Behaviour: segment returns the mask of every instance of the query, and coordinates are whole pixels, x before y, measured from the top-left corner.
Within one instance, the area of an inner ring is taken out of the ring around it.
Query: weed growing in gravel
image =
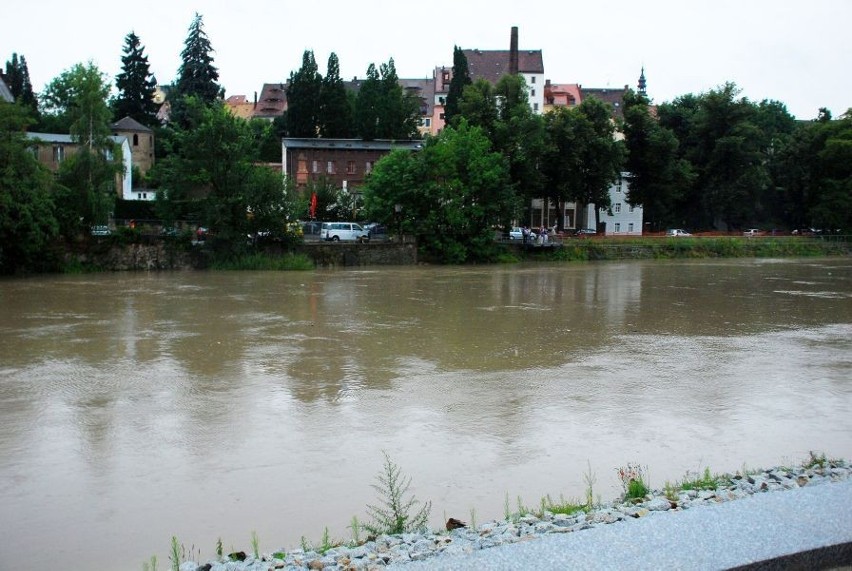
[[[512,517],[512,513],[510,507],[509,495],[508,490],[505,495],[504,506],[504,517],[506,521],[510,521]]]
[[[285,560],[286,558],[286,553],[282,551],[280,551],[273,553],[272,556],[274,559]]]
[[[625,467],[621,467],[616,469],[618,475],[623,487],[626,499],[641,499],[645,497],[649,491],[647,475],[647,467],[643,467],[637,464],[628,463]]]
[[[709,467],[705,467],[703,474],[688,472],[679,485],[681,490],[714,490],[718,488],[720,478],[711,474]]]
[[[158,561],[156,555],[152,555],[149,562],[143,562],[143,571],[158,571]]]
[[[170,558],[172,571],[179,571],[179,567],[181,562],[181,555],[180,546],[178,540],[176,536],[172,536],[171,541],[171,545]]]
[[[218,559],[221,560],[223,556],[223,545],[221,537],[219,537],[216,544],[216,554]]]
[[[355,545],[361,545],[361,539],[360,532],[362,525],[358,520],[357,516],[353,516],[350,522],[349,528],[352,530],[352,543]]]
[[[589,506],[580,501],[566,500],[561,494],[558,502],[555,502],[549,494],[541,499],[541,513],[540,517],[544,515],[545,511],[554,514],[561,514],[570,515],[579,512],[585,512],[589,511]]]
[[[255,559],[259,559],[260,555],[259,554],[259,542],[257,533],[253,530],[251,534],[251,543],[253,555]]]
[[[470,511],[470,528],[475,530],[476,528],[477,530],[476,512],[475,508],[471,508]]]
[[[372,486],[379,492],[381,505],[368,505],[367,509],[373,519],[372,523],[364,524],[364,528],[370,533],[375,535],[409,533],[424,529],[427,525],[429,514],[431,510],[431,502],[427,501],[418,511],[413,511],[420,502],[414,496],[406,497],[411,483],[411,478],[402,475],[400,467],[391,460],[387,453],[383,452],[385,459],[382,471],[377,477],[379,483]]]
[[[825,453],[818,453],[814,451],[809,451],[809,457],[803,462],[802,466],[807,469],[820,468],[824,468],[827,461]]]
[[[329,532],[328,527],[326,526],[323,533],[318,550],[323,555],[333,547],[335,546],[335,543],[331,540]]]
[[[591,510],[593,508],[594,504],[593,487],[596,481],[596,477],[591,468],[590,462],[587,461],[588,470],[584,475],[584,481],[586,485],[586,506],[587,510]]]

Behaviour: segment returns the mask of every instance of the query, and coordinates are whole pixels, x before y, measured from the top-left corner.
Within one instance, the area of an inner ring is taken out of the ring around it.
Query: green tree
[[[581,205],[595,204],[595,226],[600,224],[600,210],[610,208],[609,187],[618,179],[623,165],[624,153],[623,145],[615,139],[615,129],[609,105],[591,96],[576,108],[561,108],[547,115],[548,152],[544,161],[544,170],[547,174],[549,191],[560,204],[564,200],[574,201]]]
[[[530,108],[525,80],[522,75],[504,75],[495,86],[494,94],[499,103],[497,117],[492,137],[493,148],[504,156],[507,161],[511,180],[518,194],[526,200],[544,195],[545,176],[541,167],[546,148],[544,121],[542,116],[534,114]]]
[[[453,75],[450,84],[444,108],[445,120],[447,124],[453,124],[454,118],[461,113],[461,102],[465,88],[472,83],[469,72],[467,59],[462,49],[458,46],[454,46],[453,63]]]
[[[497,98],[493,85],[485,79],[478,79],[477,81],[465,87],[459,106],[460,113],[468,122],[472,126],[480,127],[490,140],[494,140],[495,128],[499,116]]]
[[[489,259],[494,254],[493,239],[494,227],[516,213],[517,205],[503,157],[492,149],[489,141],[480,128],[471,127],[462,119],[457,128],[447,127],[438,136],[427,139],[422,150],[415,154],[405,151],[395,151],[377,163],[364,190],[365,208],[370,216],[388,224],[400,223],[405,232],[416,234],[425,256],[447,263],[456,263]]]
[[[323,82],[312,50],[304,50],[302,64],[299,70],[291,73],[287,91],[287,112],[288,132],[290,137],[317,138],[320,125],[320,100]]]
[[[328,59],[326,76],[322,79],[320,92],[319,131],[323,138],[351,138],[353,129],[352,122],[352,110],[349,98],[339,73],[339,63],[337,55],[332,52]]]
[[[124,171],[120,147],[111,139],[111,114],[107,101],[110,87],[105,75],[90,61],[87,65],[77,64],[50,82],[42,95],[46,112],[61,121],[79,147],[75,153],[62,162],[58,174],[59,181],[65,190],[57,194],[57,202],[62,212],[59,218],[64,235],[72,235],[80,230],[79,221],[84,225],[105,223],[110,214],[115,195],[116,177]]]
[[[33,117],[38,117],[38,103],[32,88],[26,59],[22,54],[19,58],[17,53],[13,53],[10,61],[6,61],[5,70],[6,80],[11,93],[17,102],[21,104],[25,109],[29,110]]]
[[[56,269],[57,259],[52,254],[50,246],[56,239],[59,229],[55,214],[53,198],[54,179],[51,173],[39,163],[29,148],[29,143],[25,137],[24,130],[33,121],[28,116],[28,110],[21,105],[0,102],[0,274]]]
[[[382,102],[382,87],[379,73],[375,65],[371,63],[368,67],[366,77],[358,92],[356,103],[356,125],[358,135],[365,140],[372,140],[378,137],[378,129],[380,109]]]
[[[761,216],[760,200],[770,182],[767,166],[763,133],[757,124],[755,106],[745,98],[738,98],[740,91],[734,84],[728,83],[697,98],[697,106],[689,109],[683,115],[688,118],[686,140],[680,139],[685,158],[690,161],[696,176],[687,213],[693,227],[738,228],[754,224]],[[669,110],[663,106],[660,115],[662,124],[667,126]]]
[[[669,226],[680,226],[683,222],[677,216],[685,189],[691,184],[690,163],[678,156],[678,141],[673,132],[661,125],[651,112],[648,100],[643,94],[629,90],[624,97],[624,120],[623,129],[627,154],[625,165],[629,187],[627,199],[629,204],[642,206],[645,220],[654,232]]]
[[[125,38],[122,60],[122,71],[116,77],[116,85],[118,93],[112,104],[113,111],[116,118],[130,117],[142,124],[154,128],[158,123],[157,117],[158,105],[153,101],[156,85],[156,79],[151,75],[148,58],[145,54],[139,38],[135,33],[131,32]]]
[[[259,153],[259,141],[251,125],[243,119],[234,116],[218,103],[210,105],[191,97],[186,100],[191,128],[175,130],[173,152],[155,167],[162,191],[158,196],[161,210],[176,212],[182,207],[196,211],[199,223],[211,229],[215,236],[214,244],[225,254],[240,253],[245,247],[246,235],[262,231],[277,231],[283,227],[290,214],[290,203],[284,191],[284,183],[280,173],[268,167],[256,164]]]
[[[381,93],[377,129],[378,138],[389,139],[409,139],[418,136],[419,114],[419,104],[416,98],[408,94],[400,84],[393,58],[390,58],[388,62],[380,66],[381,78]]]
[[[213,65],[214,59],[211,54],[214,50],[208,37],[203,28],[203,19],[201,15],[196,13],[190,26],[188,32],[181,55],[182,62],[178,72],[178,78],[175,87],[177,95],[181,97],[192,96],[207,104],[212,103],[222,95],[222,89],[217,82],[219,78],[218,69]]]
[[[778,162],[786,166],[778,178],[784,196],[785,212],[790,225],[796,228],[811,227],[824,229],[849,231],[852,227],[852,110],[838,120],[825,119],[806,124],[795,131],[790,142],[780,154]]]

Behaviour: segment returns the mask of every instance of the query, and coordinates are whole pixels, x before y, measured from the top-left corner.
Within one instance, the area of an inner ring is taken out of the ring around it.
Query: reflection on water
[[[800,459],[812,448],[851,457],[852,261],[836,259],[618,263],[470,268],[415,268],[304,273],[109,274],[0,282],[0,500],[14,517],[0,520],[5,566],[46,566],[67,554],[95,569],[135,569],[154,552],[164,562],[171,534],[211,555],[217,539],[243,549],[255,529],[266,552],[298,544],[301,534],[317,540],[327,525],[337,537],[347,536],[346,522],[375,499],[372,484],[385,450],[413,477],[416,495],[434,501],[436,525],[442,514],[466,517],[475,506],[478,520],[502,516],[505,493],[533,504],[544,494],[581,496],[587,464],[597,473],[597,490],[606,500],[617,493],[614,468],[633,460],[649,465],[654,486],[704,465],[720,471]]]

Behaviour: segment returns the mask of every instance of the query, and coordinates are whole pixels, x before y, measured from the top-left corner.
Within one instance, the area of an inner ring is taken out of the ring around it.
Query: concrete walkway
[[[611,570],[615,569],[644,570],[715,570],[741,568],[750,571],[784,569],[828,569],[852,565],[852,480],[777,492],[764,493],[709,507],[699,507],[679,512],[660,512],[641,518],[563,535],[551,535],[460,556],[441,556],[428,560],[389,568],[441,570]]]

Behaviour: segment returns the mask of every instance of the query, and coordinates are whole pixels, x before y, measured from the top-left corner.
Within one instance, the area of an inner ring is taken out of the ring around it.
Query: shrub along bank
[[[699,237],[693,238],[678,237],[674,238],[611,238],[569,239],[551,248],[521,247],[516,251],[525,259],[540,259],[552,261],[581,261],[635,259],[716,258],[754,257],[808,257],[846,255],[852,254],[852,246],[849,242],[814,239],[804,239],[800,237],[770,237],[751,239],[736,237]]]

